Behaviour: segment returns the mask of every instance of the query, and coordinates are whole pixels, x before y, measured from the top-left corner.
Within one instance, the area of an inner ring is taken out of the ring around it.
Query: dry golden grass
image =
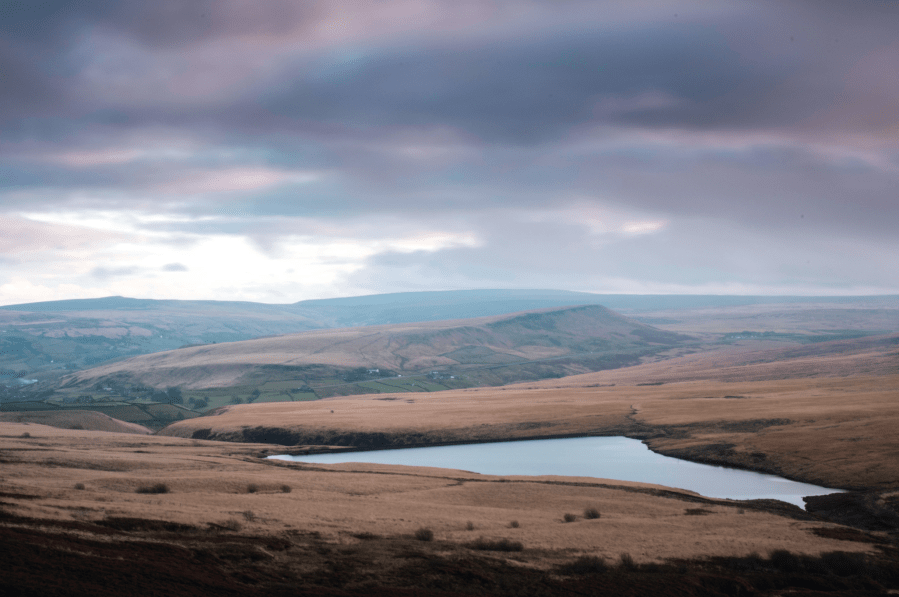
[[[74,410],[66,410],[64,411],[24,411],[4,413],[0,413],[0,422],[37,423],[65,429],[76,429],[148,435],[153,432],[144,426],[115,419],[105,414],[92,411]]]
[[[863,348],[818,356],[800,355],[784,359],[782,354],[741,348],[677,358],[633,367],[529,384],[432,393],[355,396],[304,403],[275,403],[226,407],[213,416],[178,422],[161,433],[188,438],[207,429],[213,438],[243,441],[248,430],[279,429],[294,433],[301,444],[304,437],[333,437],[339,435],[382,433],[393,438],[426,436],[429,443],[587,434],[628,434],[649,438],[650,447],[659,451],[776,472],[792,478],[833,487],[879,489],[899,487],[899,441],[894,431],[899,425],[899,379],[896,348]],[[728,450],[709,453],[703,446],[729,445]],[[639,385],[663,381],[663,385]]]
[[[409,536],[423,526],[435,531],[435,541],[466,544],[473,539],[467,523],[491,541],[506,539],[523,543],[526,552],[514,555],[519,563],[546,568],[567,560],[573,554],[591,554],[613,559],[627,551],[639,562],[713,555],[738,556],[781,549],[812,555],[831,550],[870,551],[870,544],[823,538],[812,529],[837,525],[789,519],[736,502],[703,499],[688,492],[659,493],[657,486],[583,478],[539,477],[499,477],[439,469],[351,464],[324,466],[297,465],[258,459],[263,446],[68,430],[35,425],[0,423],[0,448],[4,461],[0,476],[5,508],[18,515],[44,519],[97,521],[130,517],[170,521],[202,528],[211,525],[225,526],[238,519],[243,533],[269,536],[293,530],[319,532],[328,543],[355,543],[354,535]],[[565,512],[583,512],[586,507],[601,507],[602,518],[566,524],[561,520]],[[163,482],[171,490],[164,494],[135,493],[139,487]],[[711,512],[703,516],[687,516],[686,509],[701,507]],[[246,491],[250,484],[259,487],[253,494]]]

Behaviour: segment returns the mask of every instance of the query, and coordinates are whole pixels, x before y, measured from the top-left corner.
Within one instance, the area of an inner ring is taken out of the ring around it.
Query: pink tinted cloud
[[[38,222],[14,215],[0,215],[0,258],[15,260],[28,254],[46,251],[61,252],[95,247],[126,239],[127,235],[81,227]]]
[[[320,178],[321,174],[314,172],[282,170],[264,167],[244,166],[219,169],[192,170],[178,178],[158,185],[155,190],[174,195],[186,195],[259,190],[282,184],[300,184],[312,182]]]

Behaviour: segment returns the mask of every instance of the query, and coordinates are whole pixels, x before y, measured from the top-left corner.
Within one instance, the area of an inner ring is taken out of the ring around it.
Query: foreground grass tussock
[[[489,540],[482,537],[466,545],[473,550],[488,551],[517,552],[523,551],[523,543],[505,538],[494,540]]]
[[[520,550],[517,541],[480,538],[471,544],[419,542],[408,535],[378,536],[367,532],[354,535],[362,541],[351,545],[300,529],[269,536],[236,533],[242,526],[235,519],[202,527],[162,520],[110,517],[96,522],[32,519],[0,508],[0,555],[8,564],[0,578],[0,595],[84,595],[114,597],[117,588],[139,586],[140,593],[178,597],[201,594],[258,597],[270,595],[419,595],[423,597],[450,595],[532,596],[577,595],[681,595],[689,597],[732,595],[886,595],[899,591],[899,566],[893,550],[870,556],[836,551],[810,556],[774,549],[769,555],[675,560],[664,563],[638,562],[626,554],[613,561],[586,554],[565,563],[562,552],[525,551],[511,559],[477,552]],[[549,557],[559,562],[548,569],[518,563],[544,561]],[[55,575],[34,574],[51,566]]]
[[[135,493],[144,494],[163,494],[170,493],[170,489],[168,485],[164,483],[157,483],[150,485],[141,485],[136,488]]]

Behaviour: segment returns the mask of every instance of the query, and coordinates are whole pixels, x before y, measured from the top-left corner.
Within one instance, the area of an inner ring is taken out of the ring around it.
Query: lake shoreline
[[[821,479],[786,474],[780,468],[767,463],[749,463],[736,461],[728,458],[717,451],[702,446],[689,450],[666,448],[653,444],[652,440],[670,437],[670,430],[663,428],[633,432],[622,431],[619,427],[590,433],[579,433],[535,435],[522,437],[482,437],[470,439],[408,442],[402,440],[385,444],[364,446],[308,444],[298,448],[284,450],[266,449],[258,453],[261,458],[276,455],[301,456],[310,455],[348,453],[362,453],[400,449],[487,444],[537,440],[569,439],[595,437],[623,437],[640,441],[653,453],[690,462],[769,475],[774,475],[791,481],[831,488],[839,491],[866,492],[874,489],[866,487],[838,487]],[[254,443],[269,443],[257,439]],[[215,437],[219,440],[226,439]]]
[[[270,455],[266,458],[313,464],[340,464],[348,462],[426,467],[464,470],[492,476],[540,476],[582,477],[651,484],[690,491],[709,498],[734,500],[777,499],[804,508],[804,497],[842,493],[840,489],[791,481],[782,477],[734,468],[692,462],[659,454],[637,439],[616,435],[524,440],[517,442],[485,442],[438,446],[411,447],[365,451],[337,450],[316,454]]]

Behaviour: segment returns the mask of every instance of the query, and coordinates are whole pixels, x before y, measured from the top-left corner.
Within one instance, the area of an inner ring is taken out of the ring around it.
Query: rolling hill
[[[524,311],[597,303],[651,325],[682,333],[739,331],[790,333],[801,329],[803,336],[812,337],[819,331],[832,336],[850,328],[856,333],[886,333],[899,330],[899,297],[779,297],[670,295],[607,295],[555,290],[464,290],[399,293],[302,301],[291,304],[268,304],[233,301],[154,300],[119,297],[67,300],[0,306],[0,385],[16,386],[28,380],[54,379],[66,373],[134,356],[176,349],[182,346],[228,342],[313,330],[489,317]]]
[[[129,384],[156,387],[180,386],[185,389],[235,386],[249,383],[260,385],[276,379],[292,382],[294,386],[312,384],[330,377],[334,386],[346,386],[370,380],[418,375],[442,379],[464,377],[470,385],[494,385],[511,381],[554,377],[636,363],[638,358],[689,340],[687,336],[666,332],[621,316],[600,305],[587,305],[472,319],[321,330],[231,343],[191,347],[128,359],[72,374],[63,380],[63,388],[118,387]],[[363,387],[348,393],[379,390]]]

